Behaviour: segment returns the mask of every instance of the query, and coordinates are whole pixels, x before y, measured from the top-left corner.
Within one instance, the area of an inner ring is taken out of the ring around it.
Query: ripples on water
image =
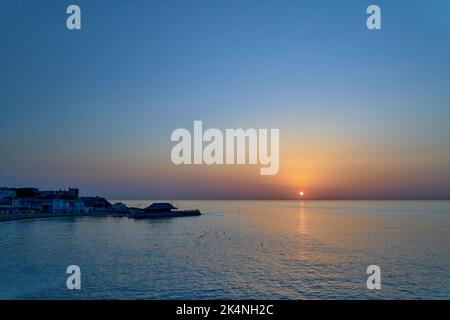
[[[268,299],[381,299],[405,299],[450,298],[450,202],[444,201],[304,201],[175,201],[175,205],[183,209],[197,207],[206,213],[202,216],[161,220],[131,220],[127,218],[62,218],[0,223],[0,298],[7,299]],[[82,273],[82,291],[70,291],[66,289],[66,267],[72,264],[80,265]],[[382,291],[371,291],[366,288],[366,267],[372,264],[380,265],[382,272]],[[148,205],[151,201],[128,202],[129,205]]]

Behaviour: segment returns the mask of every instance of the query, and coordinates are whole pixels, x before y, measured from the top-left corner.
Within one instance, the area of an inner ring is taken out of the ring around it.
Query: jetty
[[[192,210],[180,210],[169,203],[154,203],[146,208],[142,210],[133,212],[130,216],[130,218],[137,219],[142,219],[163,218],[177,217],[194,216],[198,216],[202,214],[198,209]]]

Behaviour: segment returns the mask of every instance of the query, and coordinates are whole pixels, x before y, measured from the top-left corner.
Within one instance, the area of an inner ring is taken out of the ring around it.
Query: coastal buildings
[[[202,215],[198,209],[192,210],[179,210],[170,203],[154,203],[144,209],[128,207],[123,203],[119,202],[113,205],[104,198],[99,196],[93,197],[79,197],[79,189],[69,188],[68,190],[48,191],[41,191],[36,188],[0,188],[0,221],[4,221],[55,216],[76,215],[121,216],[119,217],[128,216],[129,218],[140,219],[167,218],[178,217],[197,216]]]
[[[78,198],[83,202],[85,208],[90,208],[91,212],[96,211],[101,211],[104,209],[108,209],[112,208],[112,205],[105,198],[96,196],[97,197],[82,197]]]
[[[4,187],[0,189],[0,213],[30,213],[28,214],[39,213],[61,214],[68,213],[78,213],[101,212],[109,209],[113,206],[107,200],[101,197],[79,197],[79,189],[71,188],[67,190],[47,191],[41,191],[36,188],[8,188]]]

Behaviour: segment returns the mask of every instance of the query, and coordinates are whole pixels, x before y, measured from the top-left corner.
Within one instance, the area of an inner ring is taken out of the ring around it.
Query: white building
[[[55,213],[82,213],[89,212],[86,210],[88,209],[84,207],[84,202],[80,200],[71,200],[57,199],[53,199],[52,208],[52,212]]]
[[[7,189],[9,188],[0,188],[0,199],[6,198],[10,198],[12,199],[16,197],[16,193],[15,190]]]

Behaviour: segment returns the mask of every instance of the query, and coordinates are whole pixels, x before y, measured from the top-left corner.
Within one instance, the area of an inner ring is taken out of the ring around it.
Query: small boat
[[[154,203],[145,209],[133,212],[129,216],[130,218],[137,219],[142,219],[163,218],[179,217],[196,216],[200,216],[201,212],[197,209],[193,210],[180,210],[169,203]]]

